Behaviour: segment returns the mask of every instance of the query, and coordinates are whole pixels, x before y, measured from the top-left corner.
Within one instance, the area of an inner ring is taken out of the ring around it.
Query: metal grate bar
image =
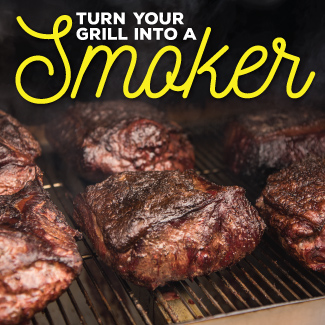
[[[306,268],[301,267],[301,265],[289,255],[285,253],[285,252],[281,246],[276,242],[266,233],[264,236],[265,236],[270,244],[268,245],[273,252],[275,252],[275,248],[277,248],[278,256],[280,256],[280,260],[289,261],[290,261],[289,265],[295,265],[297,266],[295,267],[300,269],[299,273],[304,273],[309,275],[313,278],[320,284],[325,287],[325,281],[323,278],[323,274],[318,272],[314,272]]]
[[[237,299],[247,308],[251,308],[250,307],[248,304],[240,295],[223,275],[219,272],[218,271],[220,278],[224,281],[226,285]]]
[[[260,247],[263,251],[265,255],[265,256],[269,257],[270,262],[277,266],[280,271],[294,284],[302,291],[303,291],[308,298],[312,298],[312,295],[299,283],[283,268],[281,267],[277,261],[273,260],[267,252],[267,251]]]
[[[195,279],[195,281],[211,302],[219,311],[221,313],[225,313],[224,309],[220,306],[220,305],[212,296],[203,285],[198,279]]]
[[[217,166],[219,165],[216,165],[209,160],[202,159],[202,156],[200,155],[199,154],[196,158],[196,164],[199,170],[201,170],[203,174],[215,173],[221,170]],[[198,151],[199,151],[199,149],[195,150]]]
[[[142,317],[146,324],[151,325],[152,323],[147,314],[147,313],[139,302],[137,298],[134,294],[130,288],[128,288],[127,291],[129,295],[134,303],[136,307],[140,313]]]
[[[59,310],[63,313],[65,313],[65,314],[68,319],[69,320],[64,323],[68,324],[69,323],[73,325],[74,324],[81,323],[80,318],[67,292],[64,292],[57,300]],[[63,320],[62,323],[64,324]],[[65,319],[64,315],[63,316]]]
[[[259,306],[261,306],[263,305],[260,301],[247,287],[240,279],[232,270],[229,270],[229,271],[231,274],[236,280],[244,291],[245,292],[247,292],[250,296],[252,300],[257,302]]]
[[[260,271],[254,264],[251,259],[250,260],[248,255],[245,259],[245,260],[254,270],[264,282],[268,284],[268,285],[283,301],[288,302],[288,299],[282,294],[280,290],[278,290],[276,286],[271,283]]]
[[[255,254],[253,251],[252,255],[248,256],[251,258],[255,257],[256,261],[261,265],[262,265],[264,269],[266,269],[271,276],[275,279],[277,280],[277,282],[281,284],[295,299],[299,300],[302,298],[292,290],[277,274],[269,267],[263,262],[257,258],[256,259]]]
[[[206,163],[207,164],[212,167],[209,168],[211,169],[215,168],[224,169],[223,160],[223,158],[218,151],[214,148],[211,150],[209,150],[205,147],[200,146],[196,148],[196,150],[199,154],[199,156],[205,157],[209,157],[209,160],[205,159]]]
[[[85,260],[94,258],[93,257],[93,255],[87,254],[86,255],[82,255],[82,259]]]
[[[206,315],[211,316],[211,314],[207,308],[198,297],[196,294],[188,284],[184,281],[181,282],[184,287],[187,291],[192,297],[197,304],[199,305]]]
[[[53,319],[52,318],[48,310],[48,308],[45,308],[44,311],[46,317],[50,325],[54,325]]]
[[[157,301],[162,305],[167,312],[174,323],[176,323],[180,322],[178,317],[166,301],[163,297],[160,291],[158,290],[156,290],[155,293]]]
[[[193,317],[195,319],[196,319],[200,318],[195,312],[189,304],[188,302],[180,292],[177,288],[178,285],[176,283],[175,286],[173,289],[174,291],[181,300],[186,307],[187,309]]]
[[[268,299],[270,303],[274,304],[275,302],[266,292],[249,274],[242,265],[247,262],[243,261],[240,261],[242,262],[237,263],[237,267],[240,268],[248,280],[252,283],[254,287],[256,287],[259,292],[262,293],[263,296]]]
[[[238,309],[232,302],[228,297],[219,287],[211,278],[211,276],[208,276],[206,277],[212,286],[218,293],[222,298],[230,307],[233,311],[237,311]]]
[[[117,292],[112,286],[105,272],[102,268],[101,265],[95,256],[96,255],[92,255],[93,260],[103,276],[108,283],[110,287],[110,288],[114,293],[118,301],[122,306],[129,319],[132,324],[135,324],[131,316],[123,302],[122,298],[120,296]],[[100,295],[102,300],[114,319],[114,317],[111,307],[108,302],[103,293],[96,282],[96,281],[92,275],[92,273],[87,265],[87,271],[92,280],[92,281],[96,287],[96,288]]]
[[[112,319],[110,321],[116,324],[116,321],[113,314],[110,306],[105,297],[103,293],[99,287],[86,262],[85,260],[83,264],[83,265],[94,286],[99,294],[102,301]]]
[[[124,303],[122,298],[114,288],[111,283],[110,278],[105,271],[100,263],[97,258],[94,258],[94,260],[101,273],[106,280],[110,286],[110,287],[114,293],[119,302],[120,303],[132,324],[136,324]],[[142,306],[135,301],[134,300],[135,307],[141,307],[140,310],[141,315],[144,321],[148,324],[151,324],[149,319],[148,318],[146,313],[143,309]],[[120,280],[123,284],[124,289],[125,287],[125,283]]]
[[[206,175],[210,173],[211,173],[210,169],[205,166],[203,162],[202,163],[199,157],[196,157],[196,161],[195,164],[198,169],[199,169],[201,175],[202,174]]]
[[[42,324],[46,325],[49,324],[49,323],[44,311],[43,311],[41,312],[40,312],[34,315],[33,320],[34,323],[37,324]]]
[[[282,261],[289,267],[302,279],[310,286],[321,295],[325,295],[324,291],[323,291],[305,276],[296,268],[291,264],[290,264],[285,257],[284,259],[270,246],[268,246],[268,251],[270,251],[280,260],[278,261]],[[317,280],[321,282],[323,282],[319,278],[315,276],[315,274],[311,272],[306,270],[307,272]],[[324,281],[323,284],[325,285]]]
[[[106,273],[101,264],[98,260],[95,253],[91,254],[93,255],[86,255],[86,259],[93,259],[96,264],[96,265],[114,293],[117,299],[122,306],[124,310],[132,324],[136,324],[135,323],[133,319],[128,310],[123,302],[123,300],[111,284],[111,280],[110,282],[109,277]],[[98,286],[99,285],[96,285],[99,291],[101,296],[105,299],[106,303],[109,305],[104,295],[100,290]],[[88,249],[91,249],[87,241],[85,239],[84,241],[85,244]],[[144,314],[142,318],[146,321],[148,320],[145,311]],[[88,268],[88,273],[91,274],[91,272]],[[142,308],[141,312],[142,314],[143,310]],[[140,304],[137,305],[141,306]]]
[[[60,300],[61,299],[57,299],[57,301],[56,301],[58,305],[58,307],[64,319],[65,323],[69,325],[71,324],[67,315],[64,309]]]
[[[83,285],[79,278],[76,279],[76,280],[80,288],[80,289],[84,296],[86,300],[88,305],[95,317],[99,325],[100,324],[102,323],[98,313],[95,308],[93,303]]]
[[[70,300],[71,300],[74,307],[75,308],[78,315],[81,323],[84,324],[86,324],[84,317],[81,312],[79,307],[70,290],[69,288],[67,291],[67,292],[69,296]]]
[[[195,279],[190,280],[187,279],[182,281],[189,286],[191,290],[195,293],[200,301],[208,310],[211,314],[211,315],[215,315],[220,314],[220,310],[212,303],[210,299],[201,288],[195,280]],[[211,285],[207,288],[207,290],[219,304],[224,304],[224,301],[219,298],[215,292],[211,289]]]

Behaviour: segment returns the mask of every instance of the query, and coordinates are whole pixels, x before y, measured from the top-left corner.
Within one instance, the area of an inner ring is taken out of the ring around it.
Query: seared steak
[[[145,103],[129,101],[119,101],[100,102],[86,103],[78,103],[67,111],[63,116],[49,124],[47,130],[47,137],[57,152],[71,163],[84,178],[93,181],[99,181],[104,179],[111,173],[126,171],[149,170],[172,170],[176,169],[183,170],[194,167],[194,155],[192,146],[183,133],[180,127],[167,121],[165,116],[155,108]]]
[[[80,234],[69,227],[63,216],[50,199],[48,194],[42,187],[41,176],[37,175],[35,181],[29,181],[21,191],[13,195],[6,195],[0,196],[0,324],[16,324],[33,316],[35,312],[42,310],[49,302],[56,299],[70,284],[75,277],[80,273],[82,265],[81,257],[78,252],[74,237]]]
[[[192,170],[183,172],[173,171],[125,172],[111,176],[103,182],[93,186],[89,186],[84,193],[77,196],[74,203],[75,209],[74,216],[79,225],[88,235],[100,257],[121,274],[124,278],[151,289],[162,286],[168,281],[174,281],[210,273],[237,262],[254,249],[260,240],[264,229],[264,223],[246,198],[244,189],[237,187],[224,187],[211,183],[200,177]]]
[[[306,266],[316,271],[325,271],[325,230],[324,226],[325,222],[325,158],[310,158],[284,169],[268,178],[266,186],[256,204],[259,211],[271,230],[277,237],[287,252],[293,256]]]
[[[253,115],[243,115],[230,125],[227,134],[225,149],[227,162],[232,170],[236,173],[241,173],[251,175],[257,172],[280,169],[287,166],[296,161],[300,161],[310,154],[319,155],[325,154],[325,113],[318,111],[312,111],[304,109],[300,109],[293,112],[283,113],[269,111],[263,112]]]
[[[29,180],[33,180],[36,176],[37,172],[37,168],[34,161],[41,154],[41,150],[39,144],[25,128],[15,119],[2,111],[0,111],[0,195],[9,195],[17,192],[22,189]]]

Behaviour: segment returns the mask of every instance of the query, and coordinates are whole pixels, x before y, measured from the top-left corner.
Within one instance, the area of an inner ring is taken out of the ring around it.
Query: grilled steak
[[[29,180],[33,180],[36,176],[37,172],[37,168],[34,161],[40,155],[41,151],[39,144],[25,128],[15,119],[2,111],[0,111],[0,195],[9,195],[17,192],[22,189]]]
[[[74,203],[75,209],[74,216],[79,225],[88,235],[100,257],[127,279],[137,284],[153,289],[164,284],[168,281],[174,281],[210,273],[237,262],[254,249],[260,240],[264,229],[264,223],[246,198],[244,189],[237,187],[224,187],[211,183],[200,177],[192,170],[183,172],[173,171],[125,172],[111,176],[103,182],[86,188],[86,192],[77,196]]]
[[[80,233],[69,227],[62,214],[51,201],[47,192],[42,188],[41,175],[37,175],[35,181],[29,181],[23,189],[16,194],[0,196],[0,324],[16,324],[33,316],[35,312],[42,310],[50,301],[54,300],[69,286],[72,281],[81,271],[82,262],[74,237]]]
[[[177,169],[184,170],[194,167],[194,155],[192,146],[178,125],[169,123],[164,115],[153,107],[143,102],[123,101],[117,101],[86,103],[79,103],[69,109],[61,118],[50,123],[47,129],[47,137],[55,149],[74,166],[83,177],[92,181],[99,181],[104,179],[111,173],[126,171],[149,170],[172,170]]]
[[[287,166],[296,161],[300,161],[310,154],[319,155],[325,154],[325,113],[318,111],[313,112],[299,109],[293,112],[283,113],[267,111],[254,115],[243,115],[239,117],[237,121],[232,123],[229,128],[227,133],[226,148],[226,159],[231,169],[236,173],[241,173],[251,175],[256,173],[279,169]]]
[[[325,222],[325,158],[310,158],[284,169],[268,178],[266,186],[256,204],[262,217],[263,217],[270,229],[277,237],[287,252],[293,256],[306,266],[316,271],[325,271],[325,230],[324,226]]]

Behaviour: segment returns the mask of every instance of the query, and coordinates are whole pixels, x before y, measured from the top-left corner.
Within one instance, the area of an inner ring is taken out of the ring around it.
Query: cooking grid
[[[84,266],[82,273],[62,296],[54,302],[50,303],[44,311],[35,315],[30,323],[34,324],[159,324],[199,321],[206,317],[219,317],[232,312],[246,310],[280,303],[284,304],[300,300],[307,300],[325,295],[325,277],[302,267],[282,250],[266,233],[260,245],[253,253],[235,265],[207,276],[176,282],[152,292],[121,279],[118,275],[98,259],[85,235],[78,243]],[[224,185],[239,185],[246,188],[248,198],[254,202],[261,188],[254,180],[244,180],[234,176],[225,168],[222,158],[222,136],[218,126],[204,127],[206,128],[189,130],[195,149],[197,171],[213,182]],[[72,218],[72,200],[77,193],[82,192],[87,184],[82,181],[70,170],[46,147],[38,164],[44,172],[44,183],[58,207],[65,214],[70,225],[76,227]]]

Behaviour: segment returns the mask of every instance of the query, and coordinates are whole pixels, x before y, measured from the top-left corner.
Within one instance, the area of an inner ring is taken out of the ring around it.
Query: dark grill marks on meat
[[[313,157],[291,166],[273,175],[269,176],[266,186],[256,204],[259,210],[261,215],[269,226],[271,231],[275,234],[283,246],[287,251],[304,265],[316,271],[325,271],[325,230],[324,226],[325,222],[325,158],[317,158]]]
[[[63,116],[49,124],[46,131],[47,137],[54,148],[61,156],[70,162],[84,178],[93,181],[101,181],[112,173],[127,171],[156,170],[182,170],[194,168],[194,152],[192,146],[178,125],[168,122],[164,114],[151,105],[140,102],[122,100],[116,101],[85,103],[78,103],[67,111]]]
[[[89,186],[84,193],[77,196],[74,203],[75,209],[74,216],[79,225],[88,235],[100,257],[116,270],[125,278],[137,284],[153,289],[168,282],[207,274],[235,263],[253,250],[260,241],[264,228],[264,223],[245,197],[245,190],[239,187],[224,187],[213,184],[200,177],[192,169],[184,172],[174,171],[125,172],[111,176],[103,182],[94,186]]]
[[[251,175],[257,172],[264,172],[269,170],[280,169],[287,166],[296,161],[300,161],[311,154],[320,156],[325,154],[325,113],[318,111],[314,111],[303,108],[290,112],[285,113],[272,111],[260,112],[256,114],[241,115],[228,128],[225,148],[226,160],[232,170],[236,173],[240,173]]]
[[[50,199],[49,195],[42,187],[41,174],[33,181],[29,181],[23,189],[15,194],[0,196],[0,324],[16,324],[33,316],[35,312],[42,310],[49,302],[55,300],[70,284],[75,277],[81,272],[82,260],[78,252],[74,236],[79,236],[78,232],[69,227],[63,216]]]
[[[35,178],[38,171],[34,161],[42,153],[38,143],[26,129],[15,119],[2,111],[0,111],[0,195],[9,195],[17,192],[23,188],[27,182]]]

